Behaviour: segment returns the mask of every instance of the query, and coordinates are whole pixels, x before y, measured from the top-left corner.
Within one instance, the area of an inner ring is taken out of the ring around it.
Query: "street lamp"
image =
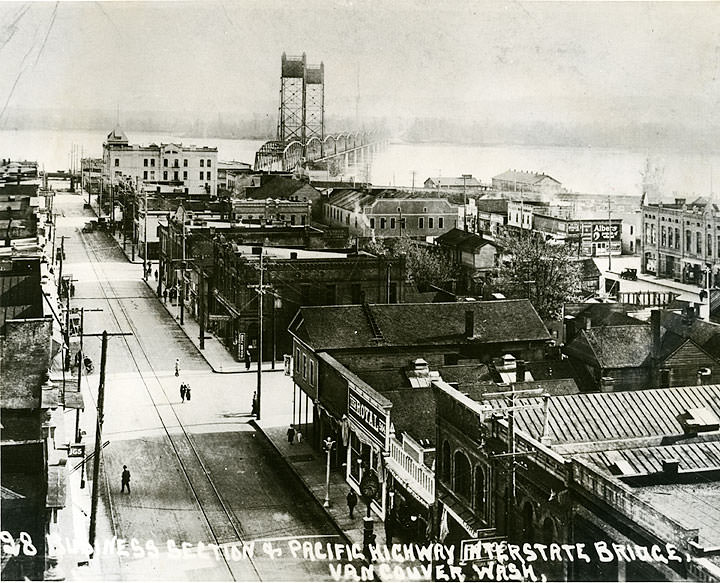
[[[323,447],[325,450],[327,455],[326,468],[326,489],[325,498],[323,506],[326,508],[330,508],[330,472],[331,452],[336,442],[328,436],[323,443]]]

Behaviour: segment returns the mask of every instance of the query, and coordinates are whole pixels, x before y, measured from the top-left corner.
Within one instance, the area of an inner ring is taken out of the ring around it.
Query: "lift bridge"
[[[256,152],[254,170],[295,172],[310,163],[321,163],[332,164],[340,161],[346,166],[364,161],[366,156],[375,152],[386,140],[384,134],[377,130],[349,133],[325,134],[324,114],[324,65],[308,65],[305,53],[300,57],[288,56],[283,52],[281,64],[281,82],[277,140],[267,142]]]

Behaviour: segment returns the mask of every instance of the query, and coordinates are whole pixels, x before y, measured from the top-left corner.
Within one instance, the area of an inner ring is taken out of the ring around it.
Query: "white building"
[[[209,147],[184,146],[180,144],[151,144],[147,146],[130,145],[124,132],[117,127],[108,135],[103,147],[103,179],[107,185],[114,186],[120,177],[128,177],[137,185],[144,181],[169,184],[181,188],[185,194],[209,196],[213,198],[217,195],[217,181],[218,175],[217,148]]]

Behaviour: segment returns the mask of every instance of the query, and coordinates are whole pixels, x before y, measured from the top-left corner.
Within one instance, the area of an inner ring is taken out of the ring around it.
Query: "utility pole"
[[[143,225],[144,232],[144,256],[143,265],[146,282],[148,279],[148,248],[147,221],[148,208],[147,191],[145,186],[143,186],[144,202],[144,227]],[[136,191],[139,180],[136,177]]]
[[[201,350],[205,348],[205,312],[204,299],[205,295],[204,290],[204,274],[203,269],[199,264],[197,267],[198,276],[199,308],[199,346]]]
[[[515,385],[511,384],[510,391],[486,393],[484,397],[500,397],[506,399],[507,405],[501,410],[506,416],[508,425],[507,444],[507,453],[492,455],[493,459],[510,458],[510,480],[506,511],[506,522],[508,526],[514,523],[513,516],[516,504],[516,475],[517,457],[525,457],[534,455],[534,451],[516,451],[514,412],[521,409],[535,409],[544,407],[543,434],[540,442],[544,444],[547,437],[546,432],[548,427],[549,405],[550,395],[541,388],[515,391]],[[516,405],[516,396],[531,397],[543,397],[543,404]]]
[[[608,271],[611,271],[612,267],[611,257],[612,239],[612,230],[611,215],[610,196],[608,196]]]
[[[463,222],[464,230],[468,233],[467,216],[467,199],[466,186],[466,182],[468,178],[473,176],[469,174],[462,174],[463,182]]]
[[[102,427],[104,419],[104,402],[107,352],[108,336],[129,336],[133,333],[109,333],[105,330],[100,334],[88,334],[87,336],[102,336],[101,361],[100,376],[98,390],[97,415],[94,455],[93,478],[93,485],[91,495],[91,511],[89,529],[89,544],[93,547],[95,540],[98,497],[98,488],[100,465],[100,458],[103,446],[102,441]],[[89,555],[92,558],[94,551]]]
[[[97,415],[94,456],[93,475],[93,481],[91,497],[91,510],[89,530],[89,542],[90,546],[94,546],[96,531],[96,524],[98,497],[98,488],[102,439],[102,430],[104,410],[105,377],[107,354],[107,346],[108,338],[107,331],[103,331],[102,336],[101,361],[100,378],[98,390]]]
[[[263,296],[264,292],[263,281],[263,273],[264,269],[263,262],[263,248],[260,246],[260,270],[258,294],[258,306],[259,330],[257,372],[257,420],[261,420],[261,412],[262,394],[261,390],[262,386],[262,355],[263,333]]]
[[[65,236],[61,236],[60,259],[59,269],[58,282],[58,297],[62,296],[61,295],[62,277],[63,267],[63,261],[65,253],[64,250],[64,242]]]
[[[77,363],[78,369],[78,377],[77,390],[79,394],[81,392],[82,370],[84,365],[83,360],[83,337],[84,315],[84,308],[81,308],[80,313],[80,337],[78,359]],[[80,410],[79,407],[76,411],[75,436],[75,443],[79,443],[81,440],[79,424],[80,424]]]
[[[184,304],[185,274],[186,248],[185,218],[185,213],[183,213],[182,222],[182,248],[181,277],[181,283],[179,292],[180,308],[180,324],[184,325]]]

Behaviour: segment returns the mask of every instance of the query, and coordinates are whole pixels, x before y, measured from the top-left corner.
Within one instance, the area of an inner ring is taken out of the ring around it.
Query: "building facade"
[[[323,222],[330,225],[346,226],[352,236],[364,238],[381,237],[379,238],[404,236],[422,240],[431,240],[449,230],[458,226],[462,207],[451,203],[446,198],[434,197],[430,198],[420,193],[409,193],[391,190],[372,191],[352,190],[336,190],[323,205]]]
[[[702,197],[690,203],[678,197],[673,204],[654,203],[642,205],[642,237],[641,272],[703,287],[720,284],[720,213],[716,205]]]
[[[129,144],[127,136],[117,128],[109,134],[103,145],[103,172],[104,188],[113,188],[123,176],[137,185],[144,181],[176,185],[185,195],[217,197],[217,148],[189,146],[178,144],[151,144],[147,146],[133,145]]]

